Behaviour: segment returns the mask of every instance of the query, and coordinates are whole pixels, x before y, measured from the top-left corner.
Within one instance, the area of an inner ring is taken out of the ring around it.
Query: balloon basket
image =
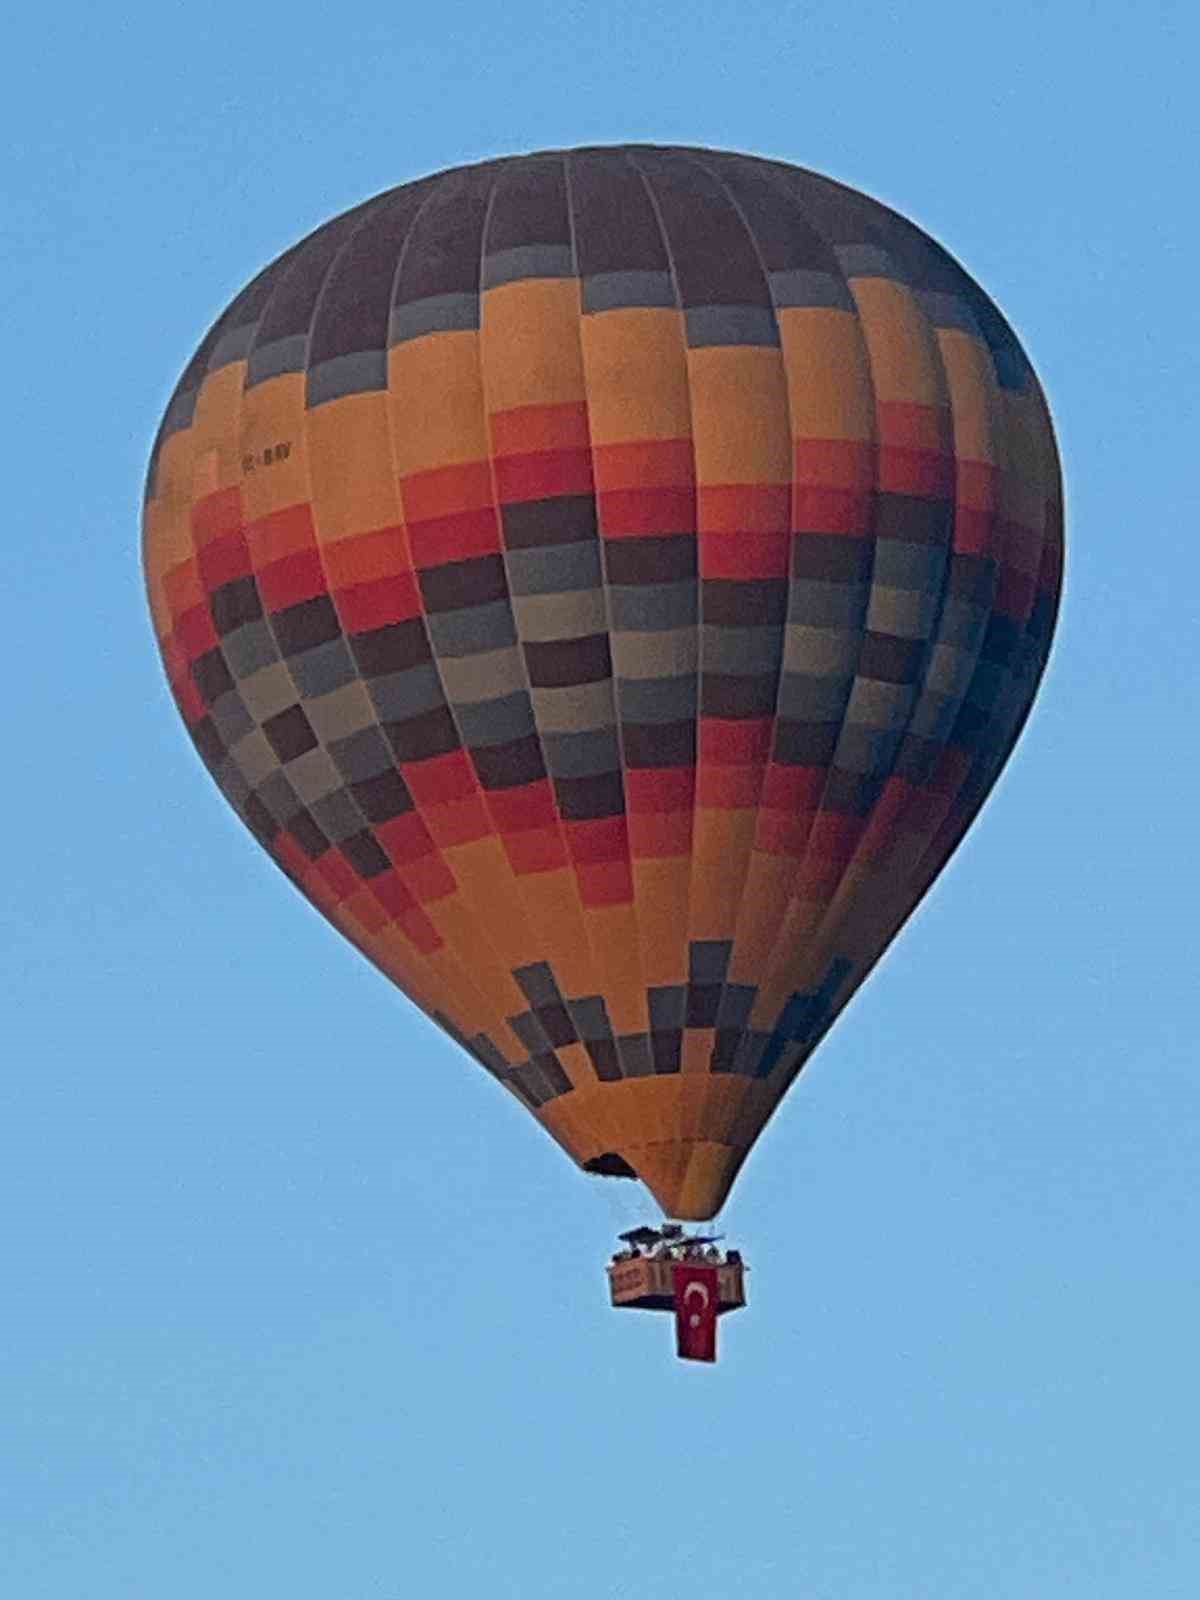
[[[622,1236],[627,1248],[615,1253],[607,1267],[611,1304],[614,1308],[674,1312],[676,1322],[678,1355],[685,1360],[716,1361],[716,1318],[746,1305],[745,1265],[738,1251],[718,1252],[710,1240],[687,1239],[679,1228],[669,1224],[661,1230],[639,1229]]]

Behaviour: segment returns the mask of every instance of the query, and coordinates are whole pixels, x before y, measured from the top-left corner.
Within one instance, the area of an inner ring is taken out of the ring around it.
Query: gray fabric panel
[[[701,985],[723,983],[727,972],[732,950],[732,940],[703,940],[692,942],[689,949],[689,978],[692,983]]]
[[[883,731],[862,726],[844,725],[838,740],[834,763],[839,770],[863,775],[880,773],[891,766],[899,736],[899,731]]]
[[[610,643],[615,675],[630,678],[675,677],[696,672],[698,657],[698,641],[696,629],[689,627],[681,630],[647,631],[625,631],[611,635]]]
[[[925,315],[935,327],[957,329],[978,338],[982,337],[977,321],[969,305],[957,296],[942,292],[923,290],[918,292],[917,298]]]
[[[742,627],[708,625],[701,627],[700,660],[702,672],[744,676],[760,676],[776,672],[780,665],[784,629],[778,626]]]
[[[215,769],[214,775],[221,790],[235,808],[240,807],[251,793],[251,787],[240,770],[235,760],[228,756]]]
[[[688,720],[696,715],[697,699],[697,682],[693,675],[683,677],[636,680],[617,680],[616,691],[622,720],[639,724],[670,723]]]
[[[675,308],[676,298],[670,274],[666,272],[629,270],[594,274],[583,279],[583,313],[589,314],[624,308]]]
[[[860,627],[864,613],[868,586],[864,583],[841,583],[810,580],[793,580],[789,592],[788,621],[826,627]]]
[[[668,1031],[683,1028],[687,1007],[687,989],[685,985],[673,985],[647,989],[647,995],[652,1031]]]
[[[866,624],[870,630],[899,637],[918,639],[928,638],[937,618],[939,599],[938,594],[916,590],[876,586],[872,589]]]
[[[210,355],[207,368],[207,374],[211,374],[230,363],[245,359],[250,351],[257,327],[257,321],[229,330],[218,341]]]
[[[279,760],[262,731],[257,729],[246,735],[230,752],[230,756],[250,788],[257,788],[274,771],[279,768]]]
[[[745,305],[690,306],[685,313],[686,340],[690,348],[721,346],[779,346],[779,332],[773,313],[767,308]]]
[[[247,372],[246,387],[284,374],[303,372],[307,359],[308,339],[306,334],[301,333],[288,336],[255,348],[250,353]]]
[[[690,627],[697,621],[699,608],[698,587],[696,579],[686,579],[675,583],[613,586],[608,592],[613,630],[656,631]]]
[[[584,730],[613,726],[615,715],[612,679],[606,679],[558,688],[539,688],[531,691],[534,712],[540,732],[544,735],[554,733],[576,733]]]
[[[552,776],[562,778],[586,777],[617,770],[622,766],[616,732],[610,728],[600,728],[577,733],[543,734],[542,743],[547,769]]]
[[[427,618],[429,632],[437,656],[461,657],[486,651],[495,651],[515,643],[517,637],[508,600],[499,600],[485,605],[444,613],[430,613]]]
[[[231,671],[237,680],[243,680],[279,659],[279,651],[269,625],[261,620],[242,625],[222,639],[222,652]]]
[[[463,742],[472,747],[479,747],[508,743],[533,734],[536,730],[528,693],[522,690],[496,699],[462,705],[456,708],[456,718]]]
[[[305,701],[305,712],[321,743],[330,746],[335,741],[346,737],[374,722],[375,712],[363,683],[356,681],[332,693]]]
[[[618,1057],[623,1075],[628,1078],[653,1076],[655,1070],[652,1050],[649,1035],[644,1033],[617,1036],[616,1040]]]
[[[867,244],[853,244],[834,248],[844,274],[848,277],[882,277],[904,282],[904,276],[891,256],[882,248]]]
[[[226,747],[232,747],[254,727],[254,720],[236,691],[229,691],[215,700],[210,709],[210,715]]]
[[[287,776],[292,785],[305,801],[309,803],[341,787],[345,781],[327,752],[318,746],[287,764]]]
[[[190,426],[194,418],[198,390],[192,389],[176,394],[172,399],[165,414],[161,430],[161,441],[165,441],[171,434],[185,429]]]
[[[965,601],[954,595],[946,595],[939,624],[939,642],[950,644],[977,653],[982,643],[990,616],[990,608]]]
[[[511,647],[477,655],[443,659],[438,662],[446,695],[454,706],[493,699],[506,693],[515,693],[528,687],[522,654],[518,646]]]
[[[883,539],[875,544],[872,574],[874,583],[897,588],[910,589],[941,590],[947,558],[944,547],[901,540]]]
[[[507,1081],[506,1075],[509,1069],[508,1063],[503,1054],[485,1034],[479,1033],[470,1041],[470,1045],[483,1065]]]
[[[436,666],[431,662],[424,662],[405,670],[370,680],[371,695],[382,721],[403,721],[427,711],[443,706],[445,699]]]
[[[526,1049],[533,1053],[545,1050],[549,1042],[543,1029],[537,1018],[527,1012],[511,1015],[506,1019]]]
[[[505,565],[510,593],[514,596],[564,592],[601,587],[602,577],[599,546],[595,541],[577,541],[569,544],[545,546],[529,550],[513,550],[505,554]]]
[[[798,308],[811,307],[853,309],[853,301],[842,278],[833,274],[811,269],[789,269],[769,274],[769,284],[773,300],[778,308]]]
[[[567,1008],[581,1040],[595,1041],[613,1038],[613,1032],[603,996],[590,996],[567,1001]]]
[[[1027,389],[1032,381],[1032,370],[1022,351],[1007,343],[1001,346],[991,345],[990,350],[997,381],[1000,387],[1010,390],[1021,391]]]
[[[859,678],[855,683],[845,713],[845,721],[875,728],[899,728],[906,721],[915,697],[915,685],[900,684],[874,679]]]
[[[306,389],[307,405],[312,408],[351,394],[386,390],[388,378],[386,350],[367,350],[333,357],[308,371]]]
[[[939,640],[932,648],[925,675],[925,691],[960,698],[966,693],[975,669],[977,658],[976,653]]]
[[[562,998],[550,966],[547,962],[538,962],[514,970],[513,975],[532,1008],[552,1005],[561,1003]]]
[[[967,699],[970,703],[990,708],[995,704],[998,696],[1009,687],[1010,669],[979,658],[976,665]]]
[[[567,245],[534,243],[515,247],[486,255],[483,262],[482,288],[489,289],[519,280],[543,278],[570,278],[575,274],[571,248]]]
[[[479,296],[471,293],[451,293],[428,297],[408,304],[393,306],[389,317],[389,344],[394,346],[436,332],[473,330],[479,328]]]
[[[769,1036],[765,1031],[752,1030],[744,1034],[737,1047],[732,1070],[737,1075],[754,1076]]]
[[[282,771],[278,771],[270,776],[259,788],[257,792],[259,798],[275,820],[284,825],[302,808],[302,802]]]
[[[785,1082],[792,1073],[793,1068],[806,1052],[811,1053],[812,1046],[804,1042],[789,1042],[782,1051],[772,1071],[772,1075]]]
[[[801,672],[808,676],[829,676],[842,679],[853,674],[861,648],[861,633],[859,629],[817,627],[792,623],[785,629],[784,666],[788,672]]]
[[[357,678],[357,669],[347,646],[342,640],[335,639],[323,645],[289,658],[289,668],[300,690],[306,698],[326,695],[346,686]]]
[[[248,708],[260,724],[296,703],[298,697],[296,687],[286,666],[282,661],[277,660],[272,664],[238,681],[238,690]]]
[[[608,625],[604,593],[598,587],[559,593],[548,593],[514,597],[513,610],[521,640],[525,644],[585,638],[607,633]]]
[[[329,747],[329,752],[347,781],[355,782],[367,780],[393,768],[395,764],[394,757],[381,732],[372,725],[346,738],[335,740]]]
[[[337,843],[361,831],[366,824],[364,815],[351,796],[344,788],[323,796],[312,803],[309,808],[319,827],[332,842]]]
[[[914,735],[939,743],[945,743],[951,734],[961,703],[961,692],[948,696],[926,688],[914,711],[909,730]]]
[[[718,1026],[725,1027],[744,1027],[748,1021],[758,992],[756,987],[751,985],[727,984],[722,994],[719,1011]]]
[[[785,672],[781,676],[777,699],[777,717],[788,721],[825,723],[840,722],[850,690],[852,675],[841,677],[815,676],[794,672]]]

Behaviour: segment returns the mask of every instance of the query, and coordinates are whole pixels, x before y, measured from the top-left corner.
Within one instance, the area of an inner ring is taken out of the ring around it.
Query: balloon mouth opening
[[[617,1152],[607,1152],[590,1159],[584,1163],[584,1170],[590,1173],[610,1177],[637,1179],[638,1175],[632,1167]]]

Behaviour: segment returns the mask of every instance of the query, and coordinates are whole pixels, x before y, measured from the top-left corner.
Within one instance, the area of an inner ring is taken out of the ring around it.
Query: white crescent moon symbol
[[[708,1288],[705,1284],[693,1281],[684,1289],[683,1302],[686,1309],[694,1293],[700,1297],[700,1306],[701,1310],[707,1309],[711,1296]]]

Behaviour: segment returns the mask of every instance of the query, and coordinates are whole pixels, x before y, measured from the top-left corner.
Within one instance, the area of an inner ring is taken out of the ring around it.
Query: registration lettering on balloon
[[[291,444],[287,440],[264,448],[258,452],[248,452],[243,454],[241,460],[242,471],[245,475],[252,472],[260,465],[265,467],[288,460],[291,453]]]

